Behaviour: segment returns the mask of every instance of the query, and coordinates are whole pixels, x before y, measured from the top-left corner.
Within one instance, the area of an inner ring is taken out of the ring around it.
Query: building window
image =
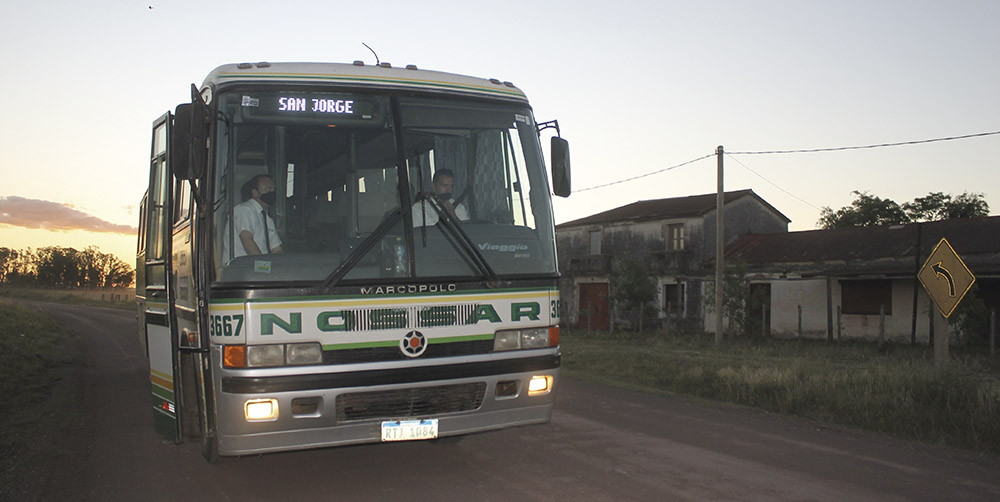
[[[680,251],[685,249],[685,228],[684,224],[671,224],[667,226],[667,250],[672,251]]]
[[[589,231],[589,239],[590,243],[589,246],[591,255],[596,255],[601,254],[601,241],[602,233],[599,229],[595,231]]]
[[[663,284],[663,299],[664,297],[663,311],[668,314],[672,314],[676,315],[683,314],[684,310],[685,287],[685,283],[678,283],[674,284]]]
[[[880,311],[880,307],[884,306],[886,315],[892,315],[892,280],[852,280],[850,281],[841,281],[841,299],[842,313],[847,314],[878,315]]]

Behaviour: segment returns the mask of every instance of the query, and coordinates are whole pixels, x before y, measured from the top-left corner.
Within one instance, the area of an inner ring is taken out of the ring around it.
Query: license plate
[[[421,440],[434,439],[438,437],[438,419],[426,419],[422,420],[384,421],[381,426],[382,438],[382,442],[398,441]]]

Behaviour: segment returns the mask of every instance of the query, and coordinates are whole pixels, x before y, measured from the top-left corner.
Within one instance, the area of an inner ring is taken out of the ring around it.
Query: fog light
[[[528,392],[529,396],[543,395],[552,391],[553,377],[549,375],[543,376],[534,376],[529,380]]]
[[[247,421],[272,421],[278,419],[278,404],[277,399],[262,399],[248,400],[245,404],[245,416]]]

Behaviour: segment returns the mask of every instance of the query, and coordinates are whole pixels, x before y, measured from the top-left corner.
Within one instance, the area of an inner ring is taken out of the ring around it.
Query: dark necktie
[[[266,210],[262,210],[261,213],[263,218],[265,243],[266,248],[263,252],[263,254],[269,254],[271,249],[269,241],[269,231],[268,227]]]

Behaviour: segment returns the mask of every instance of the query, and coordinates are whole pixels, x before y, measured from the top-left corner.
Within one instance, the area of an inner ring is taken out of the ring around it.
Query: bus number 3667
[[[227,337],[240,336],[243,324],[244,315],[240,314],[237,315],[212,315],[210,321],[210,333],[211,337]]]

